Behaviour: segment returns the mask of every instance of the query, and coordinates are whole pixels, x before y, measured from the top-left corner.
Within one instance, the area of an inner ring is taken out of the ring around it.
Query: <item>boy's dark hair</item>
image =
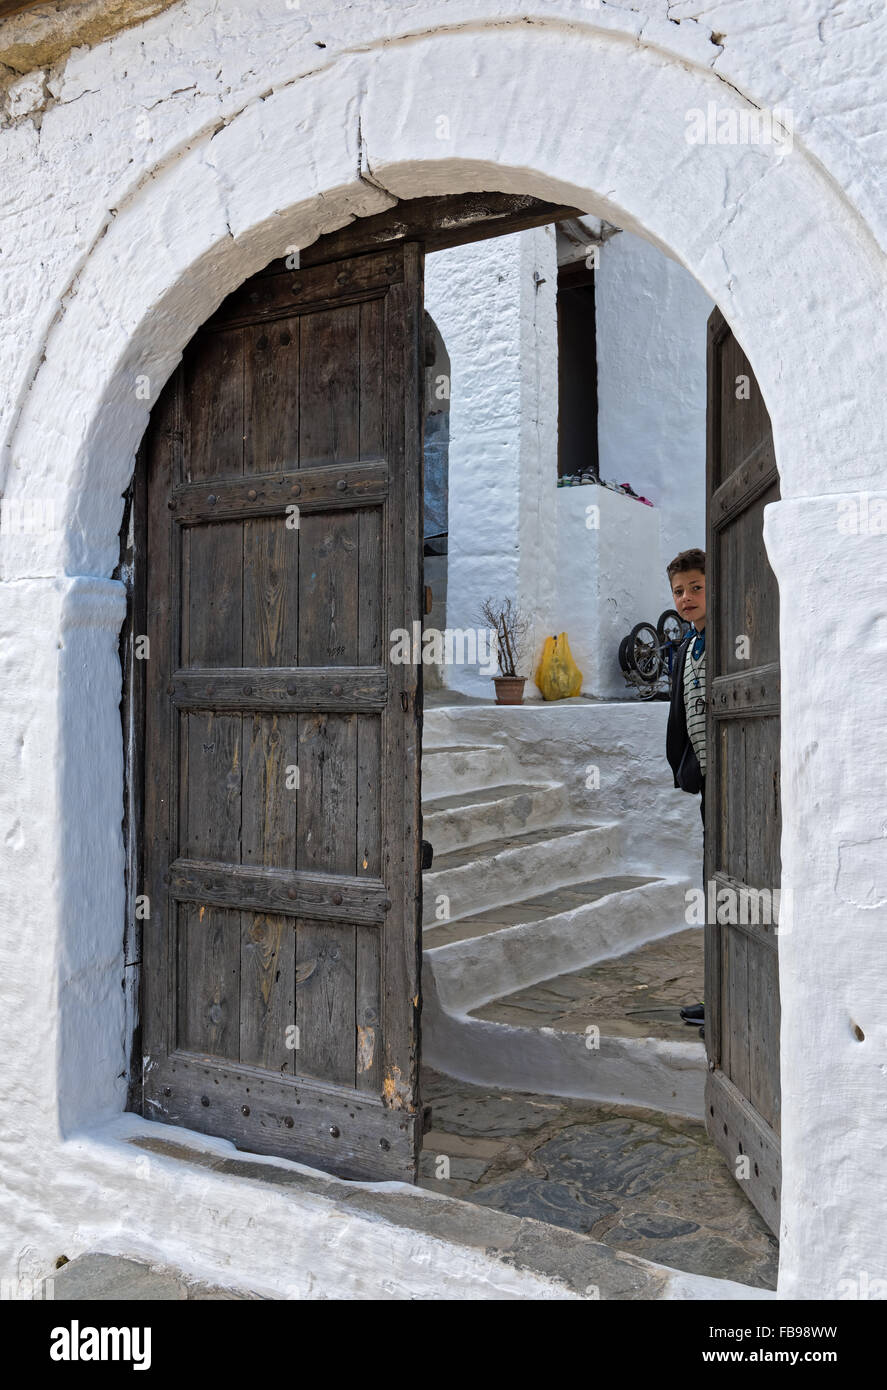
[[[675,574],[699,569],[704,575],[706,566],[706,558],[704,550],[693,548],[681,552],[667,565],[667,575],[670,583]]]

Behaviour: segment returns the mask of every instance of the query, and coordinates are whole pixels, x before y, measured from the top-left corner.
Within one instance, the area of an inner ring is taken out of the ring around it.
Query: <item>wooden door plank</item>
[[[745,1167],[736,1161],[744,1156],[749,1160],[749,1175],[739,1179],[741,1187],[774,1232],[779,1231],[779,1196],[781,1184],[781,1161],[778,1141],[769,1125],[765,1124],[758,1113],[725,1074],[717,1070],[708,1075],[705,1091],[705,1105],[708,1131],[735,1176]]]
[[[291,461],[279,471],[265,475],[254,473],[234,478],[209,478],[196,483],[183,483],[172,490],[171,498],[177,520],[186,525],[266,515],[285,518],[289,508],[296,507],[300,513],[381,505],[388,492],[388,466],[384,457],[361,459],[343,457],[340,462],[331,464],[313,459],[307,461],[303,469],[294,469]]]
[[[187,761],[183,760],[183,783],[181,795],[182,833],[178,854],[189,859],[240,862],[242,763],[242,725],[240,715],[190,712],[180,717],[186,722],[182,741],[187,747]]]
[[[173,577],[179,570],[173,558],[178,539],[169,521],[168,497],[181,472],[183,429],[183,373],[177,372],[166,386],[152,414],[152,427],[145,441],[146,489],[146,541],[141,574],[145,589],[146,630],[153,659],[142,663],[145,684],[144,777],[144,811],[142,833],[144,852],[144,883],[151,909],[151,930],[144,935],[141,1001],[143,1061],[139,1099],[144,1113],[148,1114],[150,1097],[145,1090],[145,1074],[157,1057],[165,1055],[170,1048],[174,1017],[172,949],[176,910],[164,880],[168,863],[177,850],[177,736],[167,695],[168,674],[179,660],[178,625],[173,622]]]
[[[356,981],[355,1010],[356,1042],[356,1089],[361,1092],[378,1094],[382,1083],[381,1058],[381,969],[379,932],[362,925],[355,925],[355,965]]]
[[[168,692],[172,703],[181,710],[260,711],[290,713],[296,710],[344,714],[382,710],[388,699],[388,673],[381,668],[324,665],[312,668],[298,667],[265,668],[249,667],[179,670],[173,673]]]
[[[419,1021],[421,1005],[421,820],[420,785],[421,665],[399,664],[390,667],[390,700],[383,717],[382,824],[397,828],[383,845],[382,868],[402,930],[385,933],[382,944],[383,1015],[382,1101],[392,1110],[409,1113],[416,1128],[419,1109]],[[388,350],[387,411],[389,422],[404,420],[402,435],[391,434],[388,451],[393,477],[401,480],[397,495],[389,498],[386,515],[384,588],[387,632],[422,621],[422,491],[421,487],[423,372],[422,317],[410,315],[410,306],[422,303],[422,257],[417,245],[404,247],[404,284],[392,287]],[[417,461],[419,486],[406,486],[412,459]],[[410,1010],[394,1006],[405,999],[413,1004]]]
[[[289,1043],[288,1027],[295,1026],[295,932],[293,920],[281,914],[240,913],[241,932],[239,977],[240,993],[240,1025],[239,1060],[282,1074],[295,1072],[294,1050]]]
[[[293,440],[298,438],[300,401],[298,359],[300,346],[298,318],[288,318],[269,323],[251,324],[243,329],[244,357],[244,475],[261,475],[286,469],[291,459]]]
[[[305,915],[337,921],[350,920],[368,923],[385,922],[390,902],[387,885],[381,880],[335,873],[240,865],[214,860],[198,860],[181,857],[172,862],[168,873],[170,892],[176,900],[214,903],[221,906],[266,912]]]
[[[359,344],[360,305],[353,305],[307,316],[300,320],[300,397],[302,404],[299,439],[299,462],[332,462],[357,458],[359,446],[360,361]]]
[[[388,701],[387,682],[378,715],[358,715],[356,733],[357,791],[356,826],[356,873],[377,877],[381,872],[382,807],[381,786],[383,764],[381,711]],[[381,508],[362,508],[357,515],[358,529],[357,660],[363,668],[382,666],[388,659],[382,626],[385,578]],[[360,387],[359,448],[362,459],[385,455],[387,447],[384,395],[376,386],[384,378],[386,349],[383,307],[378,300],[360,306]],[[378,943],[357,931],[357,964],[359,987],[358,1028],[373,1029],[371,1049],[369,1033],[364,1035],[364,1062],[372,1051],[372,1064],[358,1068],[358,1087],[363,1090],[379,1085],[381,1020],[379,1004],[380,970]],[[372,1013],[374,1022],[366,1022],[365,1014]]]
[[[204,904],[181,904],[177,916],[177,991],[178,1013],[176,1044],[178,1048],[237,1061],[239,1057],[240,1015],[239,969],[240,965],[240,914]]]
[[[356,944],[354,924],[298,919],[296,926],[296,1025],[299,1031],[299,1049],[295,1057],[296,1074],[340,1085],[354,1086],[356,1081],[357,1039],[355,977]]]
[[[208,478],[243,473],[243,447],[244,425],[243,400],[243,342],[241,332],[236,329],[217,334],[200,333],[183,358],[184,382],[184,416],[187,426],[184,477],[176,481],[195,482]]]
[[[145,1082],[147,1115],[201,1132],[224,1135],[241,1149],[293,1158],[346,1178],[375,1180],[381,1178],[415,1181],[415,1124],[409,1115],[391,1113],[378,1096],[305,1078],[281,1078],[263,1069],[180,1052],[171,1057],[162,1074],[151,1068]]]

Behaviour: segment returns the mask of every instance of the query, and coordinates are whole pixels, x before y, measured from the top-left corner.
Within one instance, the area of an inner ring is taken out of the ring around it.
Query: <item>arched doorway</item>
[[[816,798],[804,796],[806,749],[827,750],[833,741],[824,671],[811,671],[802,646],[804,617],[829,519],[829,492],[867,486],[878,425],[875,394],[863,392],[850,422],[844,403],[855,395],[860,343],[876,343],[880,321],[877,257],[865,220],[798,142],[790,161],[718,146],[689,161],[683,138],[685,112],[713,98],[743,105],[672,33],[638,44],[636,29],[604,34],[572,15],[505,27],[494,16],[486,32],[415,35],[400,46],[389,33],[351,57],[344,93],[328,69],[306,76],[297,65],[269,99],[249,100],[211,142],[197,110],[155,171],[158,148],[147,149],[94,241],[78,258],[52,325],[40,330],[28,364],[41,362],[15,422],[11,455],[25,466],[10,477],[10,498],[47,486],[59,500],[59,525],[52,536],[4,543],[9,576],[73,580],[45,609],[49,623],[65,604],[71,651],[89,634],[91,661],[67,672],[64,693],[53,692],[59,735],[71,751],[61,770],[34,781],[24,808],[55,804],[57,779],[78,816],[49,841],[41,883],[63,885],[64,910],[37,891],[33,908],[57,959],[76,960],[90,1007],[60,979],[61,1031],[79,1046],[64,1049],[43,1080],[47,1114],[60,1115],[64,1132],[120,1106],[119,1068],[107,1056],[106,1039],[122,1030],[123,1000],[105,989],[101,972],[118,951],[124,887],[119,822],[122,768],[115,687],[121,591],[107,580],[117,561],[120,504],[148,410],[133,381],[145,374],[153,401],[189,339],[225,294],[281,251],[282,238],[304,245],[349,217],[375,211],[391,197],[505,184],[536,196],[555,196],[639,230],[679,256],[720,303],[758,372],[773,418],[785,502],[767,518],[767,539],[785,594],[797,599],[782,667],[791,722],[783,745],[792,811],[783,830],[783,857],[807,936],[785,940],[783,988],[793,1003],[782,1024],[783,1057],[792,1085],[783,1109],[790,1246],[785,1287],[821,1288],[840,1263],[847,1220],[876,1261],[856,1186],[841,1188],[820,1221],[809,1222],[800,1177],[828,1191],[836,1157],[859,1175],[867,1170],[830,1088],[835,1054],[852,1070],[866,1061],[856,1035],[830,1023],[832,1047],[811,1061],[805,1022],[829,994],[810,961],[829,958],[828,921],[842,912],[841,957],[848,980],[866,980],[868,922],[858,902],[842,908],[828,872],[807,875],[809,844],[830,852],[817,824]],[[804,231],[823,219],[846,232],[831,245],[830,285],[847,310],[838,332],[825,333],[818,305],[797,286],[816,283],[819,247]],[[451,108],[478,64],[471,126],[445,148],[420,99],[432,71]],[[368,89],[361,126],[364,178],[355,176],[354,142],[335,145],[315,119],[320,103],[341,132]],[[570,23],[572,66],[559,84],[549,82],[557,53],[548,36]],[[639,80],[657,84],[655,129],[634,100]],[[497,100],[515,70],[528,74],[514,107]],[[814,1114],[835,1143],[810,1145]],[[306,131],[297,158],[281,132]],[[70,371],[86,354],[93,365],[87,379]],[[845,833],[863,842],[867,827],[856,819]],[[94,1058],[86,1086],[75,1058]],[[768,351],[769,336],[779,331],[779,354]],[[23,877],[21,902],[36,885]]]
[[[138,827],[154,920],[145,934],[143,1088],[135,1103],[145,1116],[231,1138],[242,1147],[315,1163],[351,1178],[414,1176],[421,1134],[418,760],[422,669],[413,634],[423,532],[419,430],[427,352],[421,293],[422,246],[442,225],[472,238],[507,215],[493,194],[482,200],[426,200],[314,244],[297,268],[278,261],[235,291],[195,337],[153,416],[145,457],[147,501],[135,524],[152,661],[131,699],[147,713],[134,747],[148,795]],[[719,963],[711,969],[712,1132],[745,1155],[762,1129],[748,1123],[752,1078],[736,1064],[730,1079],[717,1070],[724,1041],[762,1034],[772,1015],[758,1017],[743,956],[744,1018],[736,1014],[737,964],[713,936]],[[739,438],[738,465],[748,473],[751,451],[741,429],[719,425],[710,483],[733,517],[744,499],[726,445]],[[717,778],[710,790],[722,837],[742,846],[750,816],[743,783],[730,782],[735,803],[724,800]],[[761,1206],[775,1225],[779,1157],[772,1141],[752,1154]],[[758,525],[736,557],[745,579],[765,561]],[[517,199],[510,216],[519,223],[552,218],[552,208]],[[722,369],[713,366],[714,419],[729,416]],[[766,1062],[770,1095],[778,1084],[778,1049],[771,1027]],[[727,567],[718,612],[740,605]],[[754,498],[771,475],[758,468],[751,479]]]

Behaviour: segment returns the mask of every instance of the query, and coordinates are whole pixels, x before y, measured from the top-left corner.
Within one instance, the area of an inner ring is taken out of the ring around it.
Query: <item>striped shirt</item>
[[[684,699],[688,734],[699,763],[702,776],[706,773],[705,699],[706,691],[705,666],[705,651],[703,651],[698,662],[694,662],[692,654],[693,640],[691,640],[688,647],[684,670]]]

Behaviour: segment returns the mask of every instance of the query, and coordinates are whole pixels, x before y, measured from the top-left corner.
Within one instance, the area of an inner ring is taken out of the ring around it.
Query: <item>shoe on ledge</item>
[[[680,1010],[680,1016],[685,1023],[690,1024],[700,1025],[704,1023],[704,1002],[699,1004],[685,1007]]]

